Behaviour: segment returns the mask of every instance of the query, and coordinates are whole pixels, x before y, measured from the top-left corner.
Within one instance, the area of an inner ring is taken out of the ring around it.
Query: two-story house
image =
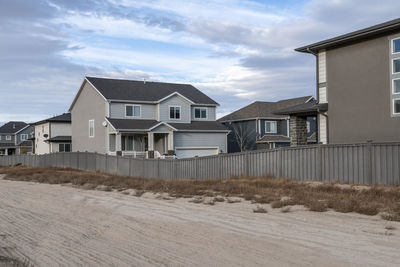
[[[0,155],[4,155],[25,154],[32,152],[32,143],[28,140],[33,136],[34,130],[32,126],[24,122],[18,121],[11,121],[0,127]]]
[[[115,155],[145,156],[151,158],[166,155],[175,155],[179,158],[212,155],[227,152],[227,135],[229,131],[223,125],[216,121],[216,113],[217,103],[192,85],[142,81],[86,77],[69,109],[72,115],[72,151],[87,151]]]
[[[294,108],[281,111],[280,114],[290,115],[297,122],[293,124],[293,132],[297,139],[294,143],[303,144],[305,139],[304,132],[298,129],[304,129],[304,115],[313,114],[318,117],[318,141],[325,144],[330,143],[351,143],[371,141],[380,142],[400,141],[400,18],[391,21],[298,48],[295,51],[312,54],[316,57],[317,75],[317,102],[311,105],[301,105]]]
[[[34,125],[35,129],[34,146],[34,153],[39,155],[43,154],[59,152],[71,152],[71,113],[65,113],[60,115],[36,122]]]
[[[273,112],[281,109],[307,103],[315,100],[312,96],[301,97],[283,100],[275,102],[267,102],[257,101],[251,104],[229,114],[223,117],[218,120],[229,128],[231,131],[228,136],[228,149],[229,153],[243,151],[247,150],[264,149],[281,147],[290,145],[289,124],[289,116],[285,115],[278,115]],[[308,142],[315,142],[315,127],[316,121],[314,116],[307,117],[307,132]]]

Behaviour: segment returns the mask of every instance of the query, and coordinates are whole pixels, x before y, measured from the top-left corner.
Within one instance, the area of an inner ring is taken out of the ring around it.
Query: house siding
[[[203,120],[210,121],[215,121],[216,119],[216,107],[206,107],[204,108],[207,108],[207,118],[205,119],[196,119],[195,116],[195,108],[199,107],[203,107],[205,106],[199,106],[193,105],[191,108],[191,120],[200,121],[205,121]]]
[[[248,141],[246,146],[243,150],[255,150],[256,148],[257,133],[256,130],[256,120],[249,120],[247,121],[242,121],[230,122],[232,123],[227,122],[223,123],[230,131],[227,137],[228,139],[228,153],[240,152],[240,147],[235,136],[235,130],[234,126],[236,126],[236,129],[242,129],[240,128],[246,129],[247,132],[249,136],[247,140]]]
[[[21,143],[22,142],[21,137],[23,134],[27,134],[28,135],[28,139],[31,138],[31,135],[34,131],[34,126],[30,126],[21,131],[17,134],[17,139],[16,143],[17,145]]]
[[[50,126],[51,128],[51,136],[52,138],[58,136],[72,136],[71,123],[65,123],[51,122]]]
[[[227,153],[226,140],[226,133],[199,133],[179,132],[174,132],[174,146],[179,148],[186,147],[218,147],[222,153]]]
[[[191,121],[191,107],[190,103],[186,100],[179,96],[173,96],[169,98],[160,103],[159,104],[159,115],[160,121],[166,122],[177,123],[190,123]],[[171,120],[169,117],[169,106],[180,106],[181,108],[181,119],[179,120]]]
[[[327,71],[329,91],[328,132],[329,143],[343,143],[364,142],[368,140],[372,140],[376,142],[393,141],[400,141],[400,117],[391,117],[391,91],[389,51],[390,44],[388,36],[381,37],[327,51]],[[322,116],[320,116],[320,121],[323,121]]]
[[[111,103],[110,106],[110,117],[113,118],[134,119],[141,119],[156,120],[157,118],[157,105],[153,104],[129,103]],[[137,105],[141,106],[141,116],[139,117],[126,117],[125,114],[125,105],[128,105],[126,104],[133,105]]]
[[[44,141],[49,138],[50,134],[50,123],[46,122],[38,125],[35,125],[35,150],[35,154],[39,154],[38,155],[50,153],[50,145]],[[44,137],[45,134],[49,135],[47,136],[49,137]]]
[[[105,153],[107,152],[106,147],[108,143],[107,130],[108,129],[101,124],[105,121],[106,111],[106,107],[109,104],[96,91],[89,83],[85,82],[84,86],[71,111],[72,125],[72,151],[83,151]],[[89,137],[89,120],[93,119],[95,120],[94,125],[95,134],[94,137]]]
[[[260,119],[260,127],[259,131],[260,135],[260,138],[265,135],[287,135],[287,120],[272,120],[274,119],[266,120],[262,119],[261,121]],[[277,133],[266,133],[266,121],[276,121],[277,123]]]

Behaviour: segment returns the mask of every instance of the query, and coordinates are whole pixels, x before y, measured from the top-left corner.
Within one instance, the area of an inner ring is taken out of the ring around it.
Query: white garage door
[[[218,154],[218,148],[176,148],[176,154],[177,158],[188,158],[197,156],[200,157],[205,156],[214,155]]]

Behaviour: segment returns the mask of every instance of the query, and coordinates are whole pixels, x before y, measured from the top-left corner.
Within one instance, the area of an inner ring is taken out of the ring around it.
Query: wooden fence
[[[400,153],[400,143],[365,143],[363,144],[328,145],[319,145],[294,148],[283,148],[271,150],[262,150],[247,152],[186,159],[139,159],[85,152],[57,153],[41,155],[17,155],[0,157],[0,166],[14,165],[18,163],[29,166],[49,166],[69,168],[129,176],[149,178],[177,179],[182,178],[207,179],[222,179],[237,176],[258,177],[263,176],[284,177],[301,181],[311,180],[318,181],[335,181],[358,184],[377,184],[400,185],[400,171],[399,167]]]

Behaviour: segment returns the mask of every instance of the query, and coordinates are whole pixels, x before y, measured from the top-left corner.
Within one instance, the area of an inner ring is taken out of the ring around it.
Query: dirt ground
[[[113,192],[86,190],[65,186],[3,180],[0,177],[0,256],[15,257],[24,261],[28,259],[30,263],[37,266],[254,266],[400,266],[400,223],[382,220],[379,216],[369,216],[352,213],[343,214],[331,211],[320,213],[307,211],[304,207],[293,206],[290,211],[284,213],[279,209],[273,209],[268,205],[262,205],[269,213],[252,213],[257,205],[243,200],[238,203],[219,202],[214,205],[196,204],[184,198],[167,200],[158,198],[154,194],[146,193],[140,197]]]

